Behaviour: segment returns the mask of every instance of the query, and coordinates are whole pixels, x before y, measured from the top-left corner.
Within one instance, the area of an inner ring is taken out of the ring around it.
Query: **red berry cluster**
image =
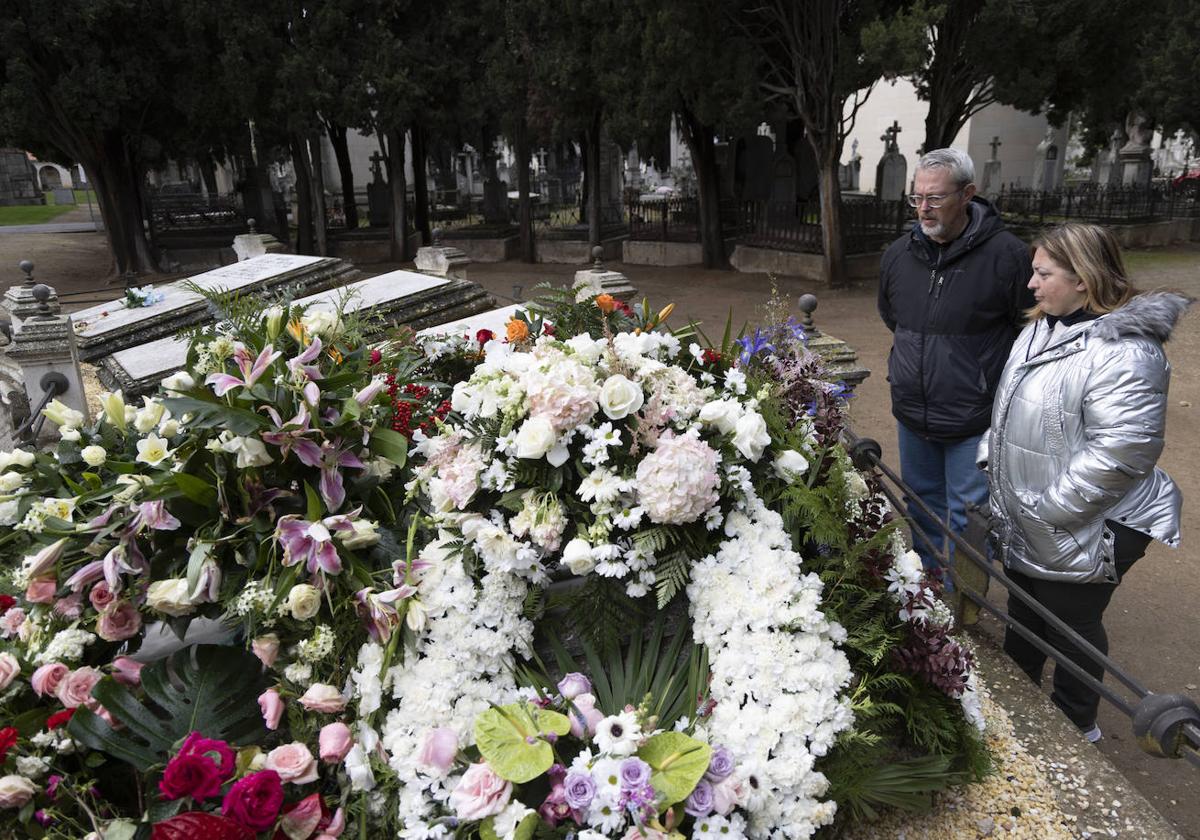
[[[707,348],[703,350],[702,357],[702,363],[708,365],[722,362],[722,354],[719,352],[711,348]]]
[[[430,387],[409,383],[402,384],[390,373],[385,379],[387,392],[391,400],[392,410],[391,428],[411,439],[416,428],[428,433],[433,429],[435,421],[444,419],[451,409],[450,399],[444,399],[434,407],[428,397],[434,393]]]

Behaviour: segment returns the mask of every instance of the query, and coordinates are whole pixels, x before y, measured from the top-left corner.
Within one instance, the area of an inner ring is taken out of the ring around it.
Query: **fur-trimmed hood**
[[[1128,303],[1097,321],[1091,331],[1094,336],[1103,340],[1114,341],[1123,336],[1135,335],[1153,338],[1161,342],[1168,340],[1178,320],[1194,299],[1176,292],[1151,291],[1140,294],[1131,299]]]

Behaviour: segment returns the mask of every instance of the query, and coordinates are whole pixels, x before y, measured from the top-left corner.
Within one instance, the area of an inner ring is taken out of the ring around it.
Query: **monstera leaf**
[[[542,774],[552,766],[554,759],[552,746],[539,735],[552,732],[562,737],[570,732],[570,722],[567,717],[556,712],[540,709],[528,703],[518,703],[489,709],[476,719],[475,730],[476,742],[482,756],[493,771],[503,779],[516,783],[527,782]]]
[[[649,738],[638,751],[636,755],[652,767],[651,784],[663,798],[666,806],[682,801],[689,796],[708,768],[712,752],[711,746],[678,732],[664,732]]]
[[[99,716],[80,706],[67,728],[71,737],[92,749],[103,751],[144,771],[157,764],[164,764],[175,743],[193,731],[238,745],[249,744],[266,734],[257,698],[265,688],[260,660],[243,650],[226,646],[205,645],[186,648],[142,668],[141,684],[150,705],[144,704],[125,687],[111,678],[102,679],[93,690],[93,695],[124,728],[118,733]]]

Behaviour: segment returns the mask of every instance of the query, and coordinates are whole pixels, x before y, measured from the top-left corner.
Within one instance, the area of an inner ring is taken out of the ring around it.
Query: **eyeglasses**
[[[927,204],[930,209],[939,209],[948,198],[961,192],[965,189],[965,185],[949,194],[941,195],[928,195],[910,194],[906,196],[907,201],[910,206],[917,209],[923,202]]]

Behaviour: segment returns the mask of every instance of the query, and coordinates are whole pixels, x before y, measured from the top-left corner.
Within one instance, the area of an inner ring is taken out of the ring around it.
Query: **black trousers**
[[[1008,577],[1084,639],[1103,653],[1108,654],[1108,639],[1101,618],[1118,584],[1107,583],[1069,583],[1032,578],[1018,572],[1006,570]],[[1051,700],[1083,731],[1095,725],[1100,696],[1065,669],[1055,667]],[[1059,631],[1044,621],[1016,597],[1010,593],[1007,608],[1010,615],[1098,680],[1103,680],[1103,667],[1082,652]],[[1146,549],[1151,537],[1114,522],[1106,522],[1115,535],[1114,557],[1120,579]],[[1004,650],[1039,687],[1047,656],[1009,627],[1005,634]]]

